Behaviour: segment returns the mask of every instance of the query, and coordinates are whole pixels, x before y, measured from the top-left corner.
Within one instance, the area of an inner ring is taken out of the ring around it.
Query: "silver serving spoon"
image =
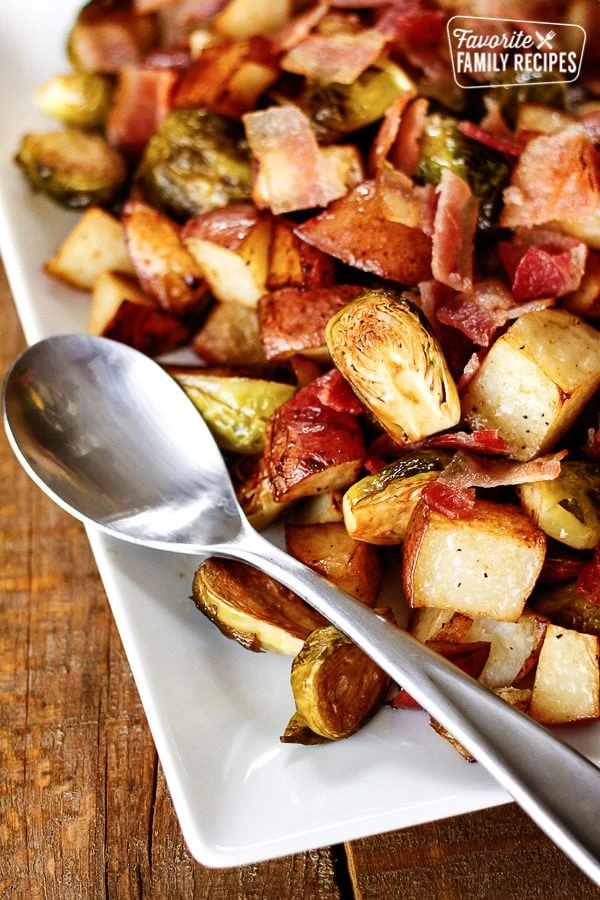
[[[18,358],[6,377],[3,397],[5,426],[15,453],[29,475],[56,503],[78,518],[124,540],[149,547],[196,555],[209,554],[239,559],[261,569],[298,594],[359,645],[472,753],[558,846],[598,885],[600,880],[600,768],[403,631],[391,625],[266,540],[249,525],[236,500],[223,459],[200,414],[177,383],[152,360],[122,344],[84,334],[51,337],[31,347]]]

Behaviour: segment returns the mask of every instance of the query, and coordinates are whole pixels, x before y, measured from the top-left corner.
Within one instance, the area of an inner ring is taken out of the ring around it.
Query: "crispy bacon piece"
[[[430,279],[431,240],[424,232],[386,219],[374,181],[365,181],[329,206],[327,210],[310,219],[298,228],[296,232],[300,237],[327,253],[352,266],[404,284],[416,284]]]
[[[338,412],[344,412],[356,416],[365,412],[365,408],[348,383],[337,369],[332,369],[315,381],[315,395],[323,405]]]
[[[498,246],[501,260],[512,282],[512,293],[515,301],[546,296],[561,297],[578,289],[584,274],[588,252],[587,245],[576,239],[548,229],[535,228],[520,230],[511,242],[500,242]]]
[[[509,137],[490,132],[470,121],[465,120],[458,123],[458,127],[460,132],[467,137],[495,150],[507,155],[516,157],[520,156],[523,146],[516,141]]]
[[[126,66],[121,69],[118,76],[116,89],[109,113],[106,127],[108,140],[129,158],[136,158],[141,154],[146,143],[171,109],[172,96],[179,77],[178,73],[173,69]]]
[[[330,3],[326,0],[321,0],[302,12],[270,37],[273,49],[277,52],[289,51],[307,37],[313,28],[317,26],[328,10]]]
[[[600,547],[596,547],[593,559],[584,566],[580,572],[577,579],[576,586],[577,592],[587,599],[591,603],[600,607]]]
[[[463,519],[470,518],[473,514],[476,496],[474,487],[463,487],[441,481],[439,478],[425,485],[421,493],[421,500],[426,503],[433,509],[451,519]]]
[[[458,329],[466,335],[476,344],[483,347],[489,346],[498,328],[507,322],[507,312],[514,304],[509,291],[500,281],[485,281],[475,285],[472,291],[457,295],[436,310],[437,319],[442,323]]]
[[[281,61],[281,65],[284,70],[323,83],[352,84],[380,55],[387,41],[385,34],[374,28],[364,28],[357,32],[340,32],[328,34],[310,34],[287,53]]]
[[[584,454],[591,459],[600,459],[600,429],[589,428],[588,430],[587,437],[583,450]]]
[[[397,137],[403,113],[409,101],[413,96],[413,92],[407,91],[395,99],[386,110],[381,124],[372,144],[369,156],[368,169],[369,174],[374,177],[386,159]]]
[[[541,135],[530,140],[525,147],[513,172],[510,186],[504,192],[505,205],[500,217],[501,226],[511,228],[536,225],[591,215],[600,207],[600,188],[596,165],[596,156],[593,144],[587,136],[580,131],[569,128],[551,135]]]
[[[439,196],[434,221],[432,243],[432,272],[435,279],[456,290],[467,291],[471,289],[473,281],[473,240],[477,225],[479,205],[468,184],[451,170],[445,167],[438,189]]]
[[[395,140],[389,152],[389,160],[395,167],[411,177],[415,174],[421,151],[419,142],[423,133],[430,102],[425,98],[420,97],[413,100],[408,104],[401,117]]]
[[[423,443],[424,447],[456,449],[464,449],[487,455],[503,455],[508,453],[509,449],[505,439],[501,437],[496,429],[482,429],[472,432],[447,432],[429,437]]]
[[[348,186],[340,175],[338,169],[339,160],[321,150],[317,142],[308,119],[299,109],[291,105],[284,105],[246,114],[243,119],[249,144],[257,164],[253,188],[253,198],[259,207],[269,206],[275,214],[327,206],[331,201],[341,197],[347,192]]]

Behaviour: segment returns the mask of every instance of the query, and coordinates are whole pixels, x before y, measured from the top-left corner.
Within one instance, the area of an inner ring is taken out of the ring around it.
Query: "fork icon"
[[[552,44],[550,43],[556,36],[556,32],[551,30],[544,36],[538,31],[535,32],[538,40],[537,48],[540,50],[546,46],[550,49],[552,49]]]

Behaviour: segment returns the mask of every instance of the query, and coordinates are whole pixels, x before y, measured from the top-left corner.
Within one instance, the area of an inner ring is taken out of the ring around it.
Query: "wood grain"
[[[184,844],[132,677],[82,527],[52,504],[21,470],[2,433],[0,437],[0,820],[0,897],[18,900],[77,900],[149,898],[220,900],[348,900],[387,900],[392,898],[458,900],[600,898],[600,891],[575,869],[513,804],[487,811],[278,860],[227,870],[208,870],[192,859]],[[24,345],[7,286],[0,276],[1,374]]]

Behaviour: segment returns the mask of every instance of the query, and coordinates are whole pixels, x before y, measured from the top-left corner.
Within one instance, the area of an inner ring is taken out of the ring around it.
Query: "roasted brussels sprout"
[[[578,592],[575,580],[561,583],[551,588],[544,588],[538,587],[529,602],[538,613],[547,617],[553,624],[580,632],[590,634],[600,635],[600,608]]]
[[[559,77],[554,81],[549,81],[547,75],[530,71],[518,72],[511,69],[496,77],[491,94],[495,102],[499,103],[503,115],[509,125],[513,128],[516,123],[520,107],[524,102],[543,104],[563,111],[567,105],[567,86]]]
[[[168,115],[148,142],[136,174],[136,182],[147,202],[175,218],[180,220],[240,201],[249,199],[251,194],[251,165],[249,152],[242,126],[234,120],[200,109],[180,109],[172,112]]]
[[[347,490],[343,499],[344,522],[348,532],[355,540],[382,545],[398,544],[403,541],[409,519],[420,497],[422,489],[428,482],[437,478],[450,456],[431,450],[427,450],[404,456],[373,475],[366,476]]]
[[[202,414],[221,449],[244,454],[258,454],[264,447],[266,423],[271,414],[294,394],[295,387],[285,384],[256,378],[216,375],[201,369],[174,368],[169,370]]]
[[[96,73],[75,72],[55,76],[37,89],[35,97],[38,107],[47,115],[67,125],[87,129],[99,128],[105,122],[113,89],[112,81],[106,76]]]
[[[524,508],[545,533],[556,540],[578,550],[594,549],[600,541],[600,465],[587,461],[562,461],[560,474],[555,480],[523,484],[516,489]]]
[[[364,293],[329,320],[326,331],[327,343],[332,359],[358,395],[392,437],[399,441],[418,441],[428,436],[456,425],[460,419],[460,403],[457,390],[438,342],[427,324],[407,295],[385,289],[373,289]]]
[[[392,62],[388,61],[368,69],[351,84],[309,82],[297,100],[298,105],[312,122],[319,141],[335,141],[382,118],[386,110],[397,97],[410,90],[414,90],[414,86],[403,70]]]
[[[291,681],[296,707],[295,728],[303,723],[314,733],[330,740],[349,737],[368,721],[381,706],[391,683],[390,677],[348,638],[331,625],[314,630],[292,663]],[[291,728],[285,740],[291,741]],[[296,732],[296,742],[300,738]]]
[[[227,637],[235,640],[247,649],[257,652],[269,650],[284,655],[295,656],[301,649],[309,634],[324,625],[325,621],[321,616],[306,605],[298,596],[263,573],[246,564],[237,561],[208,558],[198,567],[193,580],[193,598],[196,605],[219,629]]]
[[[499,152],[470,140],[459,131],[457,120],[450,116],[437,113],[428,116],[421,142],[421,150],[416,176],[421,181],[438,185],[443,169],[448,168],[468,183],[473,193],[479,199],[479,214],[478,227],[483,230],[495,227],[502,207],[502,193],[510,181],[513,164],[506,156]]]
[[[79,71],[111,73],[118,72],[123,66],[140,64],[146,55],[156,45],[159,34],[157,18],[151,14],[141,14],[130,0],[89,0],[79,11],[67,40],[67,56],[73,68]]]
[[[15,158],[34,190],[45,193],[64,206],[72,208],[82,208],[93,204],[103,206],[113,201],[118,195],[127,177],[126,165],[121,155],[100,135],[73,128],[68,128],[61,131],[25,134]]]

